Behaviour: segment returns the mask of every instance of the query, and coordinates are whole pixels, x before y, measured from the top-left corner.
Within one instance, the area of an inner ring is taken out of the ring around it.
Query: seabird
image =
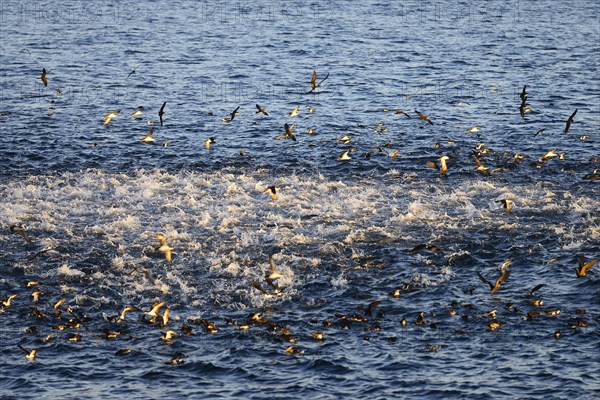
[[[311,84],[311,90],[310,90],[306,93],[309,94],[313,92],[317,88],[329,77],[329,73],[319,82],[318,83],[316,82],[317,78],[317,74],[316,71],[313,71],[313,75],[312,73],[310,84]]]
[[[134,74],[139,67],[141,65],[137,65],[128,75],[126,79],[126,80],[133,74]]]
[[[159,242],[159,246],[156,246],[155,249],[157,251],[164,252],[165,254],[166,261],[169,262],[171,261],[171,252],[173,249],[172,247],[168,246],[165,235],[160,234],[156,234],[156,238]]]
[[[117,109],[119,110],[113,111],[105,115],[105,119],[103,123],[104,126],[107,126],[110,122],[112,118],[114,118],[120,113],[121,109]]]
[[[511,212],[511,205],[513,201],[514,200],[508,199],[502,199],[498,200],[494,200],[496,201],[494,202],[501,203],[507,214],[510,214]]]
[[[22,238],[27,242],[25,243],[33,243],[27,235],[24,228],[20,225],[14,224],[9,227],[10,232],[11,231],[17,231]]]
[[[269,115],[266,109],[262,108],[260,105],[256,104],[257,111],[256,114],[260,113],[265,115],[268,116],[269,116]]]
[[[522,91],[519,95],[522,103],[525,102],[525,101],[528,96],[528,92],[526,92],[526,86],[528,85],[524,85]]]
[[[577,108],[569,117],[567,121],[566,120],[566,125],[564,131],[565,134],[568,133],[574,118],[578,110]]]
[[[353,158],[350,155],[351,150],[352,149],[345,151],[342,155],[338,157],[338,160],[350,160]]]
[[[293,117],[297,115],[298,115],[300,108],[299,104],[298,106],[296,106],[289,114],[288,112],[288,117]]]
[[[579,260],[579,268],[575,268],[575,270],[577,277],[585,277],[589,269],[596,264],[597,260],[597,259],[590,260],[586,262],[585,258],[582,254]]]
[[[176,331],[170,330],[167,331],[161,334],[161,339],[168,342],[172,341],[174,336],[179,336],[179,335]]]
[[[125,320],[126,315],[128,312],[137,310],[137,307],[129,306],[128,306],[124,308],[121,313],[118,317],[116,321],[117,322],[121,322]]]
[[[268,186],[263,192],[263,193],[267,193],[268,192],[273,200],[277,200],[277,191],[275,186]]]
[[[163,121],[164,109],[166,105],[166,100],[161,107],[158,113],[160,121],[160,125],[163,126]]]
[[[38,350],[34,349],[30,351],[31,350],[28,350],[21,345],[19,344],[16,345],[22,350],[25,355],[25,358],[31,361],[34,361]]]
[[[478,271],[476,272],[478,276],[483,282],[488,284],[490,287],[492,294],[495,294],[498,289],[499,289],[501,284],[507,280],[510,275],[510,271],[506,269],[504,269],[501,274],[497,279],[495,283],[493,284],[489,281]]]
[[[296,138],[294,133],[293,130],[295,124],[292,124],[291,126],[286,123],[284,124],[285,132],[285,133],[281,135],[276,137],[275,140],[279,140],[284,138],[288,138],[294,141],[296,141]]]
[[[424,120],[426,122],[431,125],[434,125],[432,121],[429,118],[429,117],[422,113],[417,110],[415,110],[419,117],[418,119],[420,120]]]
[[[425,249],[427,250],[434,251],[438,251],[442,250],[437,246],[432,244],[428,244],[422,243],[424,244],[419,244],[414,247],[407,252],[410,254],[415,254],[421,250]]]
[[[448,170],[448,168],[446,162],[451,157],[443,155],[445,156],[443,156],[439,158],[440,166],[431,161],[427,162],[427,165],[438,170],[443,176]]]
[[[153,134],[153,130],[151,130],[147,132],[145,137],[144,137],[139,140],[145,143],[148,143],[155,142],[156,138],[155,140],[152,136]]]
[[[13,294],[8,297],[0,303],[2,310],[4,310],[11,306],[11,301],[19,296],[17,294]]]
[[[215,137],[210,137],[204,141],[205,146],[207,150],[210,150],[211,144],[215,143],[216,141]]]
[[[277,272],[273,254],[269,254],[269,264],[270,270],[269,274],[266,275],[266,278],[270,280],[275,280],[280,278],[284,276],[282,274]]]
[[[540,129],[535,133],[534,137],[538,136],[541,133],[545,132],[548,129],[546,128],[542,128]]]
[[[475,126],[468,128],[466,131],[466,133],[470,133],[479,132],[481,130],[480,127],[481,126]]]
[[[45,87],[47,87],[48,83],[46,75],[47,75],[46,70],[47,69],[43,68],[42,73],[40,78],[42,81]]]
[[[129,118],[134,118],[138,116],[143,114],[144,110],[144,107],[142,106],[140,106],[136,108],[136,110],[132,113],[131,113]]]
[[[144,314],[150,316],[151,318],[151,322],[155,322],[158,316],[159,316],[158,311],[165,305],[165,301],[161,301],[161,302],[154,302],[150,311],[144,312]]]

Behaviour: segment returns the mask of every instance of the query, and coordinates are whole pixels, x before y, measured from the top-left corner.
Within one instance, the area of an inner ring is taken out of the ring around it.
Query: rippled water
[[[157,397],[228,398],[491,398],[593,398],[600,395],[598,344],[600,316],[598,264],[583,277],[575,276],[581,254],[588,260],[600,258],[600,198],[598,188],[600,108],[598,70],[600,6],[594,2],[393,2],[87,2],[39,3],[1,2],[0,196],[0,300],[17,295],[0,313],[1,398]],[[168,328],[140,320],[156,300],[171,308]],[[510,275],[494,295],[476,272],[493,282],[501,273],[501,265],[511,258]],[[173,250],[172,262],[155,250],[157,233],[163,233]],[[280,296],[267,284],[270,254],[282,276],[275,282]],[[285,132],[284,123],[294,123],[297,141],[273,139]],[[444,176],[426,164],[450,155]],[[108,320],[128,305],[139,307],[118,323]],[[309,95],[311,71],[316,70],[322,86]],[[531,111],[519,116],[523,84]],[[38,350],[35,361],[28,361],[17,345]],[[42,295],[33,303],[29,281],[38,281]],[[181,334],[168,343],[159,338],[167,329]],[[146,144],[139,141],[151,127],[157,142]],[[104,115],[120,108],[122,112],[103,127]],[[419,244],[434,244],[439,250],[410,251]],[[146,109],[140,120],[128,117],[139,105]],[[229,124],[220,121],[240,105],[239,113]],[[565,121],[577,109],[570,132],[564,135]],[[417,119],[416,109],[430,116],[433,126]],[[475,154],[492,174],[476,171]],[[510,215],[496,200],[513,199]],[[277,201],[263,191],[271,184],[277,187]],[[163,127],[158,122],[158,110],[166,102]],[[269,117],[256,113],[256,102],[269,111]],[[179,352],[184,363],[165,365]],[[209,152],[203,143],[210,136],[216,139]],[[47,69],[48,88],[38,77]],[[352,160],[337,160],[348,149]],[[299,116],[286,116],[298,104]],[[270,297],[252,286],[255,280]],[[106,331],[121,333],[107,340]],[[425,324],[415,323],[423,311]],[[78,332],[80,342],[67,340]],[[265,321],[250,319],[257,312]]]

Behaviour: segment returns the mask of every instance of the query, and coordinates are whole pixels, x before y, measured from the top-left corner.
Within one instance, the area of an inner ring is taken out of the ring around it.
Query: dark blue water
[[[599,397],[600,266],[594,264],[583,278],[574,273],[583,254],[586,261],[600,258],[600,199],[597,180],[600,161],[599,4],[583,1],[561,4],[549,0],[522,2],[180,2],[0,2],[0,163],[0,300],[17,295],[0,313],[0,398],[181,398],[538,398]],[[171,310],[167,327],[141,320],[158,300]],[[494,283],[507,259],[510,275],[494,294],[476,272]],[[171,263],[157,250],[159,232],[173,249]],[[530,112],[519,115],[520,94],[525,84]],[[445,175],[426,164],[450,156]],[[268,286],[270,253],[281,277]],[[109,320],[126,306],[136,306],[121,323]],[[293,124],[297,141],[281,138],[285,123]],[[17,345],[38,350],[35,361],[29,361]],[[309,95],[312,70],[323,84]],[[434,244],[439,250],[409,251],[419,244]],[[103,127],[104,115],[120,108],[121,112]],[[178,333],[171,342],[159,339],[168,329]],[[566,119],[578,109],[568,133],[564,134]],[[273,184],[277,189],[277,201],[263,191]],[[510,215],[497,200],[512,199]],[[221,121],[239,106],[239,113],[230,123]],[[145,111],[137,120],[129,116],[140,105]],[[151,128],[155,143],[140,142]],[[416,109],[427,115],[434,125],[418,119]],[[181,352],[179,365],[164,364]],[[269,116],[256,113],[256,103],[268,110]],[[29,295],[37,288],[42,291],[37,302]],[[38,79],[46,68],[48,87]],[[165,101],[162,127],[157,113]],[[347,150],[351,160],[337,160]],[[210,151],[203,143],[214,136]],[[299,115],[287,116],[298,105]],[[421,311],[426,322],[416,324]]]

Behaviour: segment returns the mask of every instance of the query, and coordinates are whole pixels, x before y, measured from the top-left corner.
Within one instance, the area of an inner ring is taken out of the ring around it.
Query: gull
[[[152,136],[153,134],[153,130],[151,130],[147,132],[145,137],[144,137],[139,140],[145,143],[148,143],[155,142],[156,138],[155,140]]]
[[[131,113],[129,118],[134,118],[138,116],[143,114],[144,110],[144,107],[142,106],[140,106],[136,108],[136,111],[132,112],[134,113]]]
[[[501,274],[496,280],[494,284],[493,284],[489,281],[478,271],[476,272],[478,276],[483,282],[489,284],[490,288],[492,294],[495,294],[498,289],[499,289],[501,284],[507,280],[510,275],[510,271],[506,269],[504,269]]]
[[[428,123],[428,124],[433,125],[433,123],[429,118],[429,117],[422,113],[417,110],[414,111],[418,114],[419,118],[417,119],[422,120],[423,120]]]
[[[165,257],[167,262],[171,262],[171,252],[173,249],[172,247],[168,246],[165,235],[160,234],[156,234],[156,238],[159,242],[159,246],[156,246],[155,249],[157,251],[163,252],[165,253]]]
[[[451,157],[443,155],[445,156],[443,156],[439,158],[440,166],[431,161],[427,162],[427,165],[438,170],[443,176],[448,170],[448,168],[446,162]]]
[[[577,108],[569,117],[567,121],[566,120],[566,125],[564,131],[565,134],[568,133],[574,118],[578,110]]]
[[[212,144],[216,142],[216,139],[213,137],[210,137],[204,141],[205,146],[208,151],[210,150],[211,143]]]
[[[352,149],[345,151],[342,155],[338,157],[338,160],[343,160],[341,161],[350,160],[353,158],[350,155],[351,150]]]
[[[502,199],[498,200],[494,200],[496,201],[494,202],[501,203],[507,214],[510,214],[511,210],[511,203],[513,203],[513,200],[509,199]]]
[[[275,186],[268,186],[263,192],[263,193],[267,193],[268,192],[273,200],[277,200],[277,191]]]
[[[329,72],[320,82],[316,83],[317,77],[316,71],[313,71],[313,74],[312,74],[310,83],[312,88],[306,93],[308,94],[312,93],[315,90],[329,77]]]
[[[164,109],[166,105],[166,100],[161,107],[158,113],[160,121],[160,125],[163,126],[163,121]]]
[[[579,260],[579,268],[576,268],[575,270],[577,277],[585,277],[587,273],[587,272],[592,266],[596,264],[597,260],[598,259],[594,259],[586,262],[585,257],[582,255]]]
[[[293,117],[297,115],[298,115],[300,108],[299,104],[298,106],[296,106],[289,114],[288,112],[288,117]]]
[[[271,280],[275,280],[280,278],[284,276],[282,274],[277,272],[273,254],[269,254],[269,259],[270,273],[265,276],[267,279]]]
[[[107,126],[113,118],[114,118],[120,113],[121,109],[117,109],[119,110],[113,111],[105,115],[105,119],[103,123],[103,126]]]
[[[269,115],[266,109],[262,108],[260,105],[256,104],[257,111],[256,114],[260,113],[264,115],[269,116]]]
[[[28,350],[21,345],[19,344],[16,345],[22,350],[25,355],[25,358],[31,361],[34,361],[37,353],[37,351],[36,349],[30,350]]]
[[[42,73],[40,77],[45,87],[47,87],[48,83],[46,76],[47,75],[46,70],[47,69],[43,68]]]

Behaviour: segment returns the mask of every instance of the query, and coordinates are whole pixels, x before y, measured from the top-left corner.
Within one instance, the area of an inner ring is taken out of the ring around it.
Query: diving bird
[[[510,275],[510,271],[508,269],[504,269],[506,270],[503,270],[501,275],[497,278],[494,284],[486,279],[479,271],[476,272],[478,276],[483,282],[488,284],[490,288],[492,294],[495,294],[498,289],[499,289],[501,284],[507,280]]]
[[[431,121],[429,117],[422,113],[417,110],[414,111],[418,114],[419,118],[417,119],[422,120],[423,120],[427,123],[431,125],[434,125],[432,121]]]
[[[153,134],[153,130],[151,130],[147,132],[145,137],[144,137],[139,140],[145,143],[148,143],[155,142],[156,138],[155,140],[152,136]]]
[[[439,158],[440,166],[431,161],[428,161],[427,164],[428,166],[436,169],[443,175],[447,173],[448,169],[446,162],[446,161],[450,159],[450,157],[445,155]]]
[[[113,118],[114,118],[120,113],[121,109],[117,109],[119,110],[113,111],[105,115],[105,119],[103,123],[103,126],[107,126]]]
[[[566,120],[566,125],[564,131],[565,134],[568,133],[574,118],[578,110],[577,108],[569,117],[567,121]]]
[[[264,115],[269,116],[269,115],[266,109],[262,108],[260,105],[256,104],[257,111],[256,114],[260,113]]]
[[[273,200],[277,200],[277,191],[275,186],[269,186],[262,192],[265,193],[269,193],[271,197]]]
[[[163,121],[164,109],[166,105],[167,102],[165,101],[161,107],[158,113],[160,121],[160,125],[163,126]]]
[[[586,262],[585,258],[582,254],[579,260],[579,268],[576,268],[575,270],[577,277],[585,277],[589,269],[596,264],[597,260],[597,259],[590,260]]]
[[[215,143],[216,141],[215,137],[210,137],[204,141],[205,146],[208,151],[210,150],[211,144]]]
[[[43,67],[42,73],[40,77],[45,87],[47,87],[48,83],[46,75],[47,75],[46,69],[44,68]]]
[[[510,214],[511,212],[511,203],[513,203],[513,200],[509,199],[501,199],[499,200],[495,200],[496,203],[501,203],[507,214]]]
[[[22,350],[25,355],[25,358],[31,361],[34,361],[36,357],[37,351],[36,349],[30,350],[28,350],[21,345],[19,344],[16,345]]]
[[[157,234],[155,238],[159,241],[159,245],[155,247],[155,250],[158,251],[165,253],[165,258],[167,262],[171,262],[171,251],[174,249],[168,245],[167,241],[165,236],[161,234]]]

